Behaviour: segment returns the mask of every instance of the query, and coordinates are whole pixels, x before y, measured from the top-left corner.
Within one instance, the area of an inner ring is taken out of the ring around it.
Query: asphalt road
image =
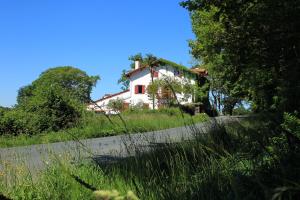
[[[89,158],[96,159],[99,161],[107,162],[117,158],[129,156],[134,156],[137,149],[140,151],[148,151],[154,144],[178,142],[185,140],[192,139],[197,134],[205,134],[210,130],[217,127],[218,124],[226,123],[230,121],[239,120],[239,117],[229,117],[223,116],[221,117],[211,118],[209,122],[199,123],[194,125],[168,129],[164,130],[126,135],[88,139],[83,140],[34,145],[8,148],[0,148],[0,170],[5,172],[7,170],[7,166],[12,167],[22,166],[30,170],[31,173],[35,173],[45,169],[46,166],[54,162],[58,158],[63,160],[66,159],[76,162],[78,160]]]

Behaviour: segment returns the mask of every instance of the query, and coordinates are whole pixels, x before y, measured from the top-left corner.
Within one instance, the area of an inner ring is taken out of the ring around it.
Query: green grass
[[[192,116],[184,114],[184,118],[176,111],[155,112],[149,111],[137,111],[135,112],[130,112],[122,114],[122,120],[117,116],[110,116],[111,122],[103,115],[97,115],[87,116],[83,122],[78,127],[60,131],[58,132],[50,132],[33,135],[17,135],[19,136],[4,135],[0,136],[0,147],[8,147],[30,145],[34,144],[49,143],[72,140],[92,138],[110,136],[128,133],[142,132],[159,130],[182,126],[194,123],[206,121],[209,117],[207,115],[203,114]],[[123,119],[126,123],[121,122]]]
[[[89,184],[97,189],[106,190],[115,189],[122,193],[131,190],[141,199],[166,200],[172,199],[177,200],[206,199],[296,199],[300,194],[300,147],[295,143],[292,149],[282,132],[275,130],[279,127],[268,121],[264,123],[250,120],[242,123],[231,124],[205,135],[199,133],[194,140],[182,142],[181,144],[167,144],[155,149],[149,153],[126,159],[113,164],[103,165],[87,162],[75,165],[64,162],[60,165],[52,166],[35,181],[31,180],[30,176],[18,176],[7,186],[4,180],[0,181],[0,192],[14,199],[94,199],[91,191],[82,182]],[[78,177],[81,183],[74,179],[71,175]]]

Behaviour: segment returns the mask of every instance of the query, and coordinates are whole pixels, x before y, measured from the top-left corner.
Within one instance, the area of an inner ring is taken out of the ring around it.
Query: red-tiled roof
[[[143,70],[144,69],[148,67],[149,66],[143,66],[145,67],[141,67],[137,69],[135,69],[133,70],[128,72],[126,75],[128,77],[129,77],[138,72]]]
[[[112,94],[108,96],[106,96],[100,99],[95,101],[96,102],[101,101],[106,99],[111,98],[118,95],[131,91],[129,89],[127,90],[113,94]]]
[[[189,70],[191,71],[191,72],[196,74],[204,76],[208,75],[208,73],[206,69],[202,68],[194,68]],[[126,76],[129,77],[138,72],[143,70],[144,69],[148,67],[149,66],[143,66],[145,67],[141,67],[137,69],[135,69],[127,73]]]

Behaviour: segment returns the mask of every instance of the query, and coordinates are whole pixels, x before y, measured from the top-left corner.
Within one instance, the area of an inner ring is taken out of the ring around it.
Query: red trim
[[[100,99],[95,101],[96,102],[104,100],[118,95],[125,93],[130,91],[131,90],[127,90],[117,93],[111,95]]]
[[[126,75],[128,78],[137,73],[138,72],[139,72],[149,67],[147,66],[143,66],[145,67],[141,67],[132,71],[128,72]]]

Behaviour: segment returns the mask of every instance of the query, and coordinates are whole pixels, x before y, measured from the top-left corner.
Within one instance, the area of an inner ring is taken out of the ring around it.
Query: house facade
[[[171,64],[166,62],[152,69],[148,66],[142,66],[141,61],[135,61],[135,68],[126,74],[127,77],[130,82],[128,90],[123,91],[118,93],[104,96],[100,99],[90,104],[88,107],[89,110],[93,110],[97,112],[113,113],[117,111],[111,110],[108,105],[111,100],[115,100],[117,99],[122,100],[123,104],[123,108],[126,109],[132,106],[141,106],[145,108],[154,109],[164,106],[164,102],[159,98],[154,98],[154,107],[153,105],[153,101],[150,94],[148,94],[147,89],[152,82],[151,72],[154,80],[161,79],[173,79],[180,83],[184,84],[188,83],[191,84],[195,84],[195,78],[192,77],[199,75],[200,71],[191,70],[187,68],[182,68],[177,67],[177,64],[170,62]],[[193,100],[193,95],[186,95],[182,93],[176,93],[176,98],[179,103],[183,104],[192,103],[194,99]],[[183,70],[187,72],[192,75],[192,76],[186,76]],[[205,73],[207,71],[202,71]]]

